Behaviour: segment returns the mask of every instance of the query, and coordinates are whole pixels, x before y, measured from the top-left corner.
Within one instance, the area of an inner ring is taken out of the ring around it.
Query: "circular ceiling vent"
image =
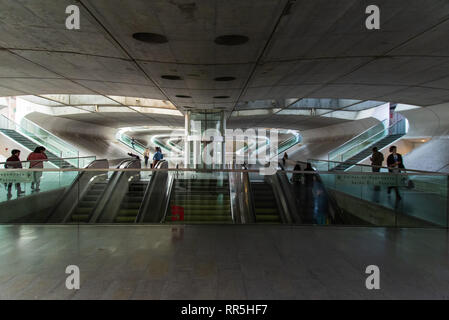
[[[171,80],[181,80],[183,79],[179,76],[175,75],[162,75],[161,77],[162,79]]]
[[[230,98],[230,96],[215,96],[214,99],[226,99]]]
[[[176,95],[177,98],[191,98],[191,96],[185,95]]]
[[[245,36],[241,35],[222,35],[224,36],[220,36],[215,39],[215,43],[221,45],[233,46],[240,45],[247,43],[249,40],[249,38]]]
[[[154,33],[149,33],[143,32],[141,33],[135,33],[133,34],[133,38],[140,41],[148,43],[159,44],[167,43],[168,41],[167,37],[163,35]]]
[[[225,76],[223,77],[218,77],[213,80],[221,82],[228,81],[233,81],[237,78],[229,76]]]

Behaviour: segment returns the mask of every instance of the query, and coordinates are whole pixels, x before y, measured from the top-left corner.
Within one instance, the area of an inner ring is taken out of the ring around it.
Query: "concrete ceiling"
[[[0,0],[0,96],[58,94],[93,94],[149,98],[169,101],[182,110],[183,106],[198,108],[224,108],[230,112],[246,101],[278,99],[331,98],[398,102],[426,106],[449,101],[449,0],[378,0],[374,3],[381,8],[381,30],[371,31],[365,29],[365,9],[373,1],[357,0],[225,0],[78,0]],[[69,30],[65,29],[66,6],[77,3],[81,10],[81,30]],[[218,45],[213,41],[216,37],[231,34],[245,35],[250,39],[246,44],[233,46]],[[159,33],[167,37],[168,43],[151,44],[135,40],[132,35],[138,32]],[[161,75],[177,75],[183,79],[177,81],[161,79]],[[235,77],[235,81],[217,82],[213,78],[226,76]],[[179,98],[175,95],[187,95],[193,98]],[[230,96],[225,99],[215,99],[214,96]]]

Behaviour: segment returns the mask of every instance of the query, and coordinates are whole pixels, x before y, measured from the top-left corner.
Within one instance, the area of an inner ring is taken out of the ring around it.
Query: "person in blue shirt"
[[[163,155],[160,147],[156,147],[156,152],[153,157],[153,163],[152,168],[155,168],[158,162],[162,160],[163,159]]]

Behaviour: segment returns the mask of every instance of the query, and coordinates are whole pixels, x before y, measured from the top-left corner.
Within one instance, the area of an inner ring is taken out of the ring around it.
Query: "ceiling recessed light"
[[[215,39],[215,43],[221,45],[233,46],[237,45],[241,45],[247,43],[249,40],[249,38],[245,36],[241,35],[222,35],[224,36],[220,36]]]
[[[162,75],[161,77],[162,79],[171,80],[181,80],[183,79],[179,76],[175,75]]]
[[[168,41],[167,37],[163,35],[154,33],[149,33],[144,32],[140,33],[134,33],[133,36],[134,39],[148,43],[160,44],[167,43]]]
[[[218,77],[213,80],[217,81],[233,81],[237,78],[229,76],[225,76],[223,77]]]
[[[215,96],[214,99],[227,99],[231,96]]]
[[[191,96],[185,95],[176,95],[176,97],[181,98],[191,98]]]

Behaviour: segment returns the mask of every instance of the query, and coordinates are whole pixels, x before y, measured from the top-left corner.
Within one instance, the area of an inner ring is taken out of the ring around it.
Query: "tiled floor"
[[[182,227],[156,226],[13,226],[2,225],[0,229],[0,299],[400,299],[404,298],[449,299],[449,269],[448,234],[445,230],[315,227],[264,226],[188,226]],[[71,291],[65,288],[65,267],[74,264],[81,268],[81,290]],[[380,266],[380,290],[367,290],[365,286],[365,268],[372,264]]]

